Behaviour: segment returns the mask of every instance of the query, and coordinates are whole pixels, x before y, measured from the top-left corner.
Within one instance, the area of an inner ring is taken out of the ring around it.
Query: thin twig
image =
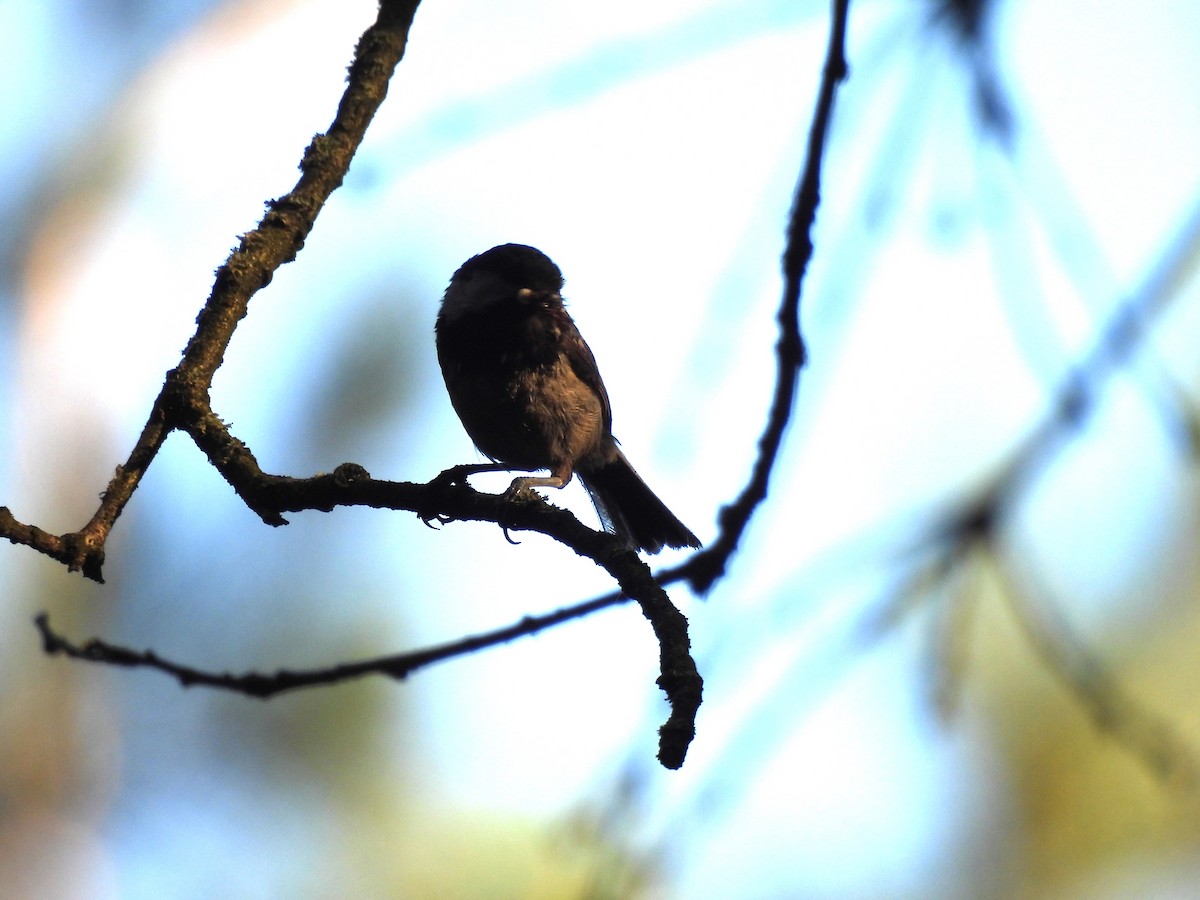
[[[721,510],[719,537],[689,561],[688,578],[694,590],[704,594],[721,578],[753,514],[766,498],[771,475],[793,411],[799,373],[806,360],[806,350],[798,321],[802,282],[814,250],[811,234],[820,200],[821,171],[837,88],[848,72],[844,46],[850,0],[833,0],[829,41],[802,173],[797,185],[787,231],[787,243],[782,260],[784,291],[777,317],[780,333],[776,347],[777,379],[767,424],[759,441],[759,453],[748,482],[737,499]]]
[[[528,616],[509,626],[411,652],[385,655],[357,661],[301,670],[282,669],[273,673],[247,672],[238,674],[200,669],[165,659],[151,650],[138,651],[96,638],[77,645],[54,630],[46,613],[37,614],[34,621],[42,637],[44,651],[50,655],[63,655],[74,659],[133,668],[149,668],[171,675],[184,687],[199,685],[264,699],[298,689],[330,685],[371,675],[382,675],[401,681],[420,669],[483,649],[512,641],[628,600],[623,594],[611,595],[560,609],[542,616]]]

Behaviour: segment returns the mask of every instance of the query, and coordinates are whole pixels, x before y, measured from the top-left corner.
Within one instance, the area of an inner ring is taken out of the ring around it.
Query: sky
[[[1154,624],[1190,564],[1180,550],[1197,523],[1173,385],[1194,399],[1200,131],[1195,102],[1194,4],[1043,3],[999,3],[988,47],[1013,129],[982,125],[964,47],[914,4],[858,3],[851,6],[850,79],[840,93],[802,318],[812,357],[772,492],[725,581],[706,600],[671,592],[689,618],[707,695],[684,771],[658,771],[652,748],[665,709],[655,686],[657,647],[638,611],[628,606],[392,684],[264,706],[188,692],[150,674],[87,673],[107,741],[90,777],[105,788],[80,825],[78,897],[200,896],[212,886],[246,897],[287,894],[311,856],[337,857],[305,884],[312,897],[345,876],[357,851],[329,853],[331,822],[354,819],[360,792],[403,798],[403,812],[374,814],[414,841],[413,808],[461,823],[489,814],[509,824],[621,811],[618,847],[654,860],[661,897],[964,896],[983,865],[1002,870],[1021,856],[1011,823],[1021,812],[993,719],[980,713],[946,729],[928,707],[928,628],[911,619],[864,639],[920,565],[900,552],[920,524],[985,481],[1047,412],[1054,391],[1121,303],[1158,290],[1166,311],[1142,352],[1019,500],[1006,538],[1016,555],[1095,639]],[[747,476],[770,397],[783,225],[802,158],[828,27],[822,3],[612,3],[601,18],[560,3],[481,6],[423,4],[388,98],[300,256],[254,299],[214,385],[214,408],[271,472],[309,474],[353,459],[378,477],[419,481],[476,456],[445,398],[432,348],[432,321],[447,278],[466,257],[508,240],[540,246],[564,269],[569,307],[597,356],[614,406],[614,430],[641,474],[703,541]],[[0,140],[4,248],[0,498],[22,520],[62,532],[86,520],[113,466],[128,452],[228,249],[294,181],[301,150],[333,115],[355,39],[373,16],[372,3],[155,4],[122,16],[66,3],[11,2],[0,8],[7,126]],[[8,596],[53,600],[66,625],[219,670],[313,665],[451,640],[608,591],[601,573],[535,534],[512,546],[491,526],[456,523],[431,532],[410,516],[346,510],[303,514],[274,532],[255,521],[185,438],[173,436],[113,534],[105,587],[78,584],[18,547],[0,553]],[[25,601],[5,611],[3,691],[13,697],[67,664],[37,658]],[[593,522],[578,485],[550,498]],[[638,785],[636,810],[619,809],[621,778]],[[1156,289],[1172,259],[1184,276]]]

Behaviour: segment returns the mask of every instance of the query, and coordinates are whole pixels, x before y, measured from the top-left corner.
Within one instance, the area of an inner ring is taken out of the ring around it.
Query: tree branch
[[[424,485],[374,480],[361,466],[346,463],[332,474],[300,479],[265,476],[263,495],[271,497],[268,509],[322,509],[361,505],[394,510],[413,510],[426,521],[492,521],[509,531],[536,531],[548,535],[604,568],[619,585],[623,595],[637,601],[653,629],[660,646],[660,675],[657,682],[664,691],[672,712],[660,730],[659,759],[668,768],[680,768],[695,732],[695,717],[702,698],[703,682],[692,657],[686,619],[655,580],[648,566],[616,537],[586,527],[568,511],[555,507],[533,492],[517,500],[476,491],[468,485],[443,477]],[[95,639],[78,648],[53,633],[42,616],[37,620],[47,652],[122,666],[149,666],[171,674],[186,685],[201,684],[263,697],[300,687],[331,683],[372,673],[404,678],[414,668],[540,630],[621,601],[619,595],[506,628],[500,633],[414,653],[302,672],[282,672],[272,676],[253,673],[238,676],[205,672],[165,660],[150,652],[140,653]]]
[[[169,434],[174,428],[185,428],[197,440],[220,423],[209,405],[209,388],[239,321],[246,315],[250,298],[271,280],[276,269],[295,258],[329,195],[341,184],[368,125],[386,95],[389,79],[404,53],[407,37],[419,0],[382,0],[377,20],[360,38],[349,73],[347,87],[328,132],[314,137],[300,164],[301,177],[290,193],[267,204],[269,210],[256,228],[242,237],[240,245],[217,271],[214,287],[197,320],[197,330],[186,347],[180,364],[169,373],[127,462],[118,467],[90,521],[77,532],[55,536],[19,522],[6,510],[0,516],[0,536],[43,552],[67,564],[69,571],[81,570],[85,576],[101,583],[104,547],[110,531]],[[284,524],[283,518],[262,509],[254,510],[270,524]]]
[[[282,512],[356,505],[416,511],[425,521],[464,519],[493,521],[507,530],[536,530],[561,541],[606,569],[649,619],[660,644],[660,685],[667,695],[672,714],[660,730],[659,760],[668,768],[680,767],[695,731],[694,719],[702,697],[702,681],[691,657],[686,620],[639,557],[610,536],[589,530],[569,514],[541,501],[521,503],[480,493],[443,476],[426,485],[377,481],[357,464],[343,464],[332,474],[298,479],[264,473],[249,448],[234,436],[211,408],[209,387],[252,296],[269,283],[276,269],[296,257],[327,198],[341,183],[369,123],[384,98],[391,75],[402,56],[418,0],[383,0],[377,20],[360,39],[341,103],[329,131],[314,138],[301,160],[301,177],[292,192],[269,203],[266,215],[218,270],[212,292],[197,319],[197,329],[177,366],[169,372],[126,464],[119,466],[91,520],[77,532],[56,536],[18,522],[7,509],[0,508],[0,535],[56,558],[100,582],[108,534],[172,430],[185,430],[246,504],[269,525],[287,524]],[[704,591],[721,575],[751,515],[766,496],[767,482],[792,410],[797,375],[805,357],[798,316],[800,284],[813,249],[810,233],[819,199],[820,168],[836,85],[845,76],[844,41],[848,0],[835,0],[830,43],[804,171],[797,190],[784,258],[785,292],[780,312],[779,379],[758,463],[742,497],[722,514],[722,533],[714,547],[694,559],[693,585]],[[169,673],[185,684],[206,684],[260,696],[315,683],[327,683],[376,671],[402,678],[409,670],[403,658],[421,664],[467,651],[471,640],[432,650],[303,673],[215,675],[97,641],[78,648],[50,632],[46,619],[38,619],[47,652],[122,665],[147,665]],[[489,644],[560,621],[552,617],[543,624],[532,619],[483,639]],[[581,605],[588,611],[619,601],[619,595]]]
[[[850,0],[833,0],[829,40],[803,170],[797,185],[787,231],[787,243],[783,256],[784,291],[777,318],[781,332],[776,346],[777,380],[767,424],[759,442],[759,454],[748,482],[737,499],[721,510],[719,537],[689,561],[687,576],[694,591],[705,594],[723,574],[752,516],[767,496],[770,477],[792,414],[799,373],[806,361],[806,350],[798,321],[802,282],[814,250],[811,233],[820,199],[821,170],[837,87],[848,73],[844,46]]]
[[[302,670],[281,669],[271,674],[248,672],[239,674],[214,672],[183,665],[161,657],[152,650],[138,651],[98,639],[90,639],[82,645],[71,642],[52,628],[47,613],[39,613],[34,620],[43,641],[43,650],[50,655],[62,655],[79,660],[133,668],[149,668],[171,675],[184,687],[199,685],[265,699],[294,690],[330,685],[371,675],[382,675],[400,680],[425,667],[528,636],[562,623],[629,600],[623,593],[612,593],[604,597],[571,606],[540,616],[528,616],[506,627],[406,653],[386,655],[353,662]]]

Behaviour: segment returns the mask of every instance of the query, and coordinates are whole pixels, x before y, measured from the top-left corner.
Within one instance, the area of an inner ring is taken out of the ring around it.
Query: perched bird
[[[665,547],[701,547],[700,543],[638,476],[612,436],[610,402],[593,355],[565,308],[561,293],[564,281],[560,270],[545,254],[530,246],[506,243],[470,258],[455,272],[445,293],[435,326],[438,359],[453,407],[475,445],[501,469],[525,471],[549,470],[549,477],[516,477],[509,490],[540,486],[563,488],[577,473],[594,504],[605,530],[615,534],[635,549],[655,553]]]

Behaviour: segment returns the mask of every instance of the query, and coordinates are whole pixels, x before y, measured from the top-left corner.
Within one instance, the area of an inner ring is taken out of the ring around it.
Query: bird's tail
[[[701,544],[694,534],[678,519],[644,482],[619,450],[616,458],[602,467],[578,474],[593,502],[605,530],[618,536],[635,549],[655,554],[665,546],[677,548],[688,547],[699,548]]]

